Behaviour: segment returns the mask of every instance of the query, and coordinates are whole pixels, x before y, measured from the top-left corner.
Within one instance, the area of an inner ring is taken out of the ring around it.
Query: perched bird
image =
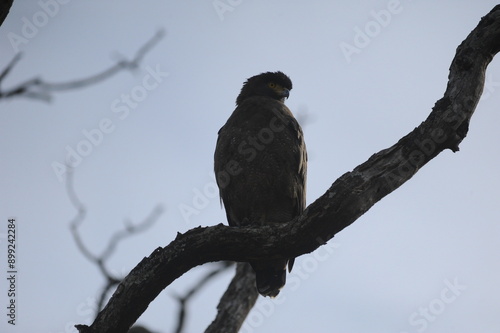
[[[224,126],[219,130],[214,159],[214,167],[221,200],[225,208],[229,226],[265,225],[288,222],[303,212],[305,205],[307,156],[302,129],[284,102],[292,88],[292,83],[288,76],[279,72],[267,72],[248,78],[236,100],[236,107]],[[261,260],[250,262],[256,274],[256,283],[258,291],[261,295],[275,297],[286,282],[286,265],[290,272],[295,258],[285,260]]]

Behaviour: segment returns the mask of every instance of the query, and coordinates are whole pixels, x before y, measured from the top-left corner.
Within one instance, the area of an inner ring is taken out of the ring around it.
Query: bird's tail
[[[263,296],[275,297],[279,294],[281,287],[282,289],[286,282],[286,268],[288,260],[263,260],[265,261],[252,262],[250,263],[256,274],[256,284],[258,292]]]

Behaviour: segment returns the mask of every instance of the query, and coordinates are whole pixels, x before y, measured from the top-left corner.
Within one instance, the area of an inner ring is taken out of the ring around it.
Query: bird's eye
[[[272,82],[268,83],[268,85],[269,87],[274,89],[276,86],[277,85],[273,82]]]

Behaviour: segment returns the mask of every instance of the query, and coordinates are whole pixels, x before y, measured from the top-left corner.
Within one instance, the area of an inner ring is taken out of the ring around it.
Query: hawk
[[[236,100],[236,107],[224,126],[219,130],[214,159],[214,167],[221,200],[224,204],[229,226],[265,225],[288,222],[302,213],[305,207],[307,154],[302,129],[284,102],[292,88],[292,83],[288,76],[279,72],[267,72],[248,78]],[[271,259],[249,262],[256,273],[256,286],[260,295],[275,297],[286,282],[286,265],[290,272],[295,258],[280,260]]]

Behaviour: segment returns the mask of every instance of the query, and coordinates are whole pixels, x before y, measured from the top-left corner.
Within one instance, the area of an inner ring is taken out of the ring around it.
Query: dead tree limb
[[[468,132],[469,122],[483,90],[486,67],[500,49],[500,6],[496,6],[489,14],[482,18],[479,24],[459,46],[450,68],[449,80],[444,96],[436,103],[427,119],[394,145],[375,154],[352,171],[346,173],[336,180],[326,192],[306,209],[301,216],[286,224],[272,226],[237,228],[220,225],[202,228],[198,227],[178,236],[166,247],[159,247],[148,257],[143,259],[120,284],[108,303],[91,326],[76,325],[80,332],[125,332],[146,309],[156,296],[173,281],[195,266],[212,261],[228,260],[246,262],[266,258],[281,259],[295,257],[313,251],[356,220],[377,202],[407,181],[424,165],[445,149],[456,151]],[[236,314],[246,316],[244,312]]]
[[[224,261],[219,263],[213,264],[213,268],[200,279],[198,283],[184,294],[183,296],[179,296],[175,297],[179,303],[178,319],[175,331],[175,333],[182,333],[184,329],[185,324],[187,315],[187,305],[190,299],[197,293],[211,280],[232,266],[234,262]]]
[[[204,332],[207,333],[229,333],[238,332],[242,325],[247,315],[254,305],[258,297],[258,293],[255,284],[255,274],[249,263],[238,263],[236,273],[219,303],[217,307],[218,312],[215,319]]]
[[[144,57],[165,35],[165,30],[160,30],[143,45],[137,50],[132,60],[122,59],[112,66],[100,72],[87,77],[70,81],[57,83],[45,81],[40,77],[34,77],[19,84],[5,90],[0,88],[0,99],[5,99],[15,97],[22,97],[36,99],[48,102],[51,100],[53,92],[76,89],[92,85],[108,79],[117,73],[123,70],[132,70],[137,69]],[[21,58],[21,53],[17,53],[0,75],[0,85],[6,77],[11,71]]]
[[[80,234],[79,229],[80,225],[84,222],[87,212],[87,210],[77,195],[73,183],[73,169],[70,166],[66,175],[66,191],[70,201],[77,211],[77,213],[70,223],[70,230],[77,247],[86,259],[96,265],[105,279],[105,283],[100,295],[97,306],[97,313],[102,309],[109,291],[121,282],[122,277],[116,276],[110,272],[106,265],[109,258],[115,253],[116,247],[121,240],[133,236],[150,228],[156,222],[163,211],[163,207],[159,204],[154,208],[147,218],[140,222],[134,225],[130,221],[126,221],[125,228],[114,233],[111,237],[104,251],[99,255],[95,255],[85,244]]]

